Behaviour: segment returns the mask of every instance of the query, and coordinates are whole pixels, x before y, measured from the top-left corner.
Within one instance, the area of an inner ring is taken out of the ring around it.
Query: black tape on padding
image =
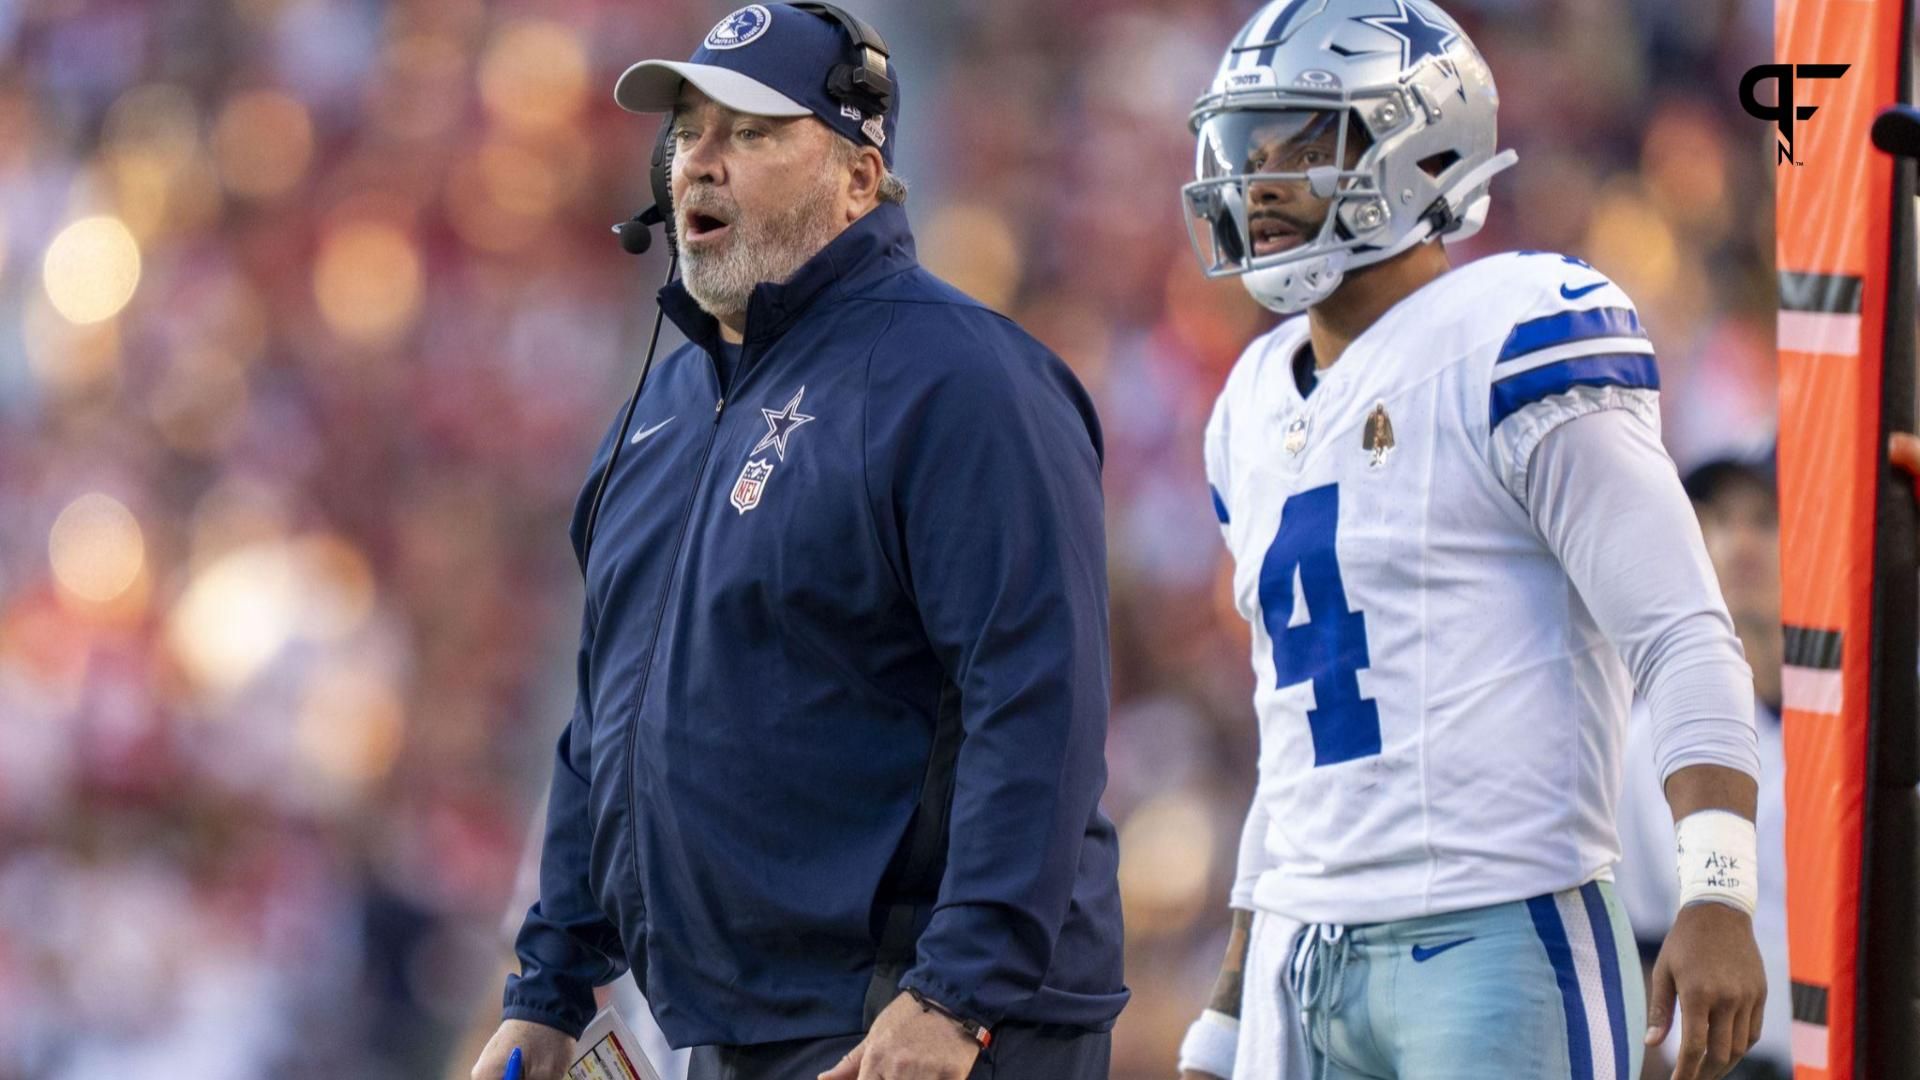
[[[1824,986],[1796,981],[1790,982],[1791,1011],[1793,1021],[1825,1026],[1828,1022],[1829,988]]]
[[[1823,670],[1839,670],[1842,665],[1844,639],[1842,631],[1787,624],[1783,626],[1784,640],[1783,662],[1787,666]]]
[[[1842,314],[1859,314],[1862,309],[1863,281],[1859,276],[1808,272],[1780,271],[1778,277],[1780,310],[1785,311]]]

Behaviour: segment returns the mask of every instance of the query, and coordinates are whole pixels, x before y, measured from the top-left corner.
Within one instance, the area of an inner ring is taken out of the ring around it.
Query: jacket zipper
[[[665,616],[683,573],[683,559],[686,539],[699,493],[705,486],[711,457],[726,403],[746,366],[745,347],[716,403],[713,420],[692,488],[688,493],[674,550],[671,573],[657,615],[647,656],[628,721],[630,725],[628,752],[628,811],[632,854],[636,879],[640,873],[639,829],[633,825],[638,805],[637,779],[639,720],[651,679]]]

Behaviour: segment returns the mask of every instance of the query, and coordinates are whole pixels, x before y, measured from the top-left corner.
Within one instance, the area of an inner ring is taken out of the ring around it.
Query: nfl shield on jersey
[[[1578,886],[1606,872],[1618,855],[1613,820],[1631,679],[1525,511],[1527,461],[1543,436],[1564,421],[1603,409],[1624,409],[1658,429],[1657,377],[1652,347],[1626,294],[1587,264],[1552,253],[1496,255],[1455,269],[1402,301],[1363,333],[1303,397],[1292,364],[1307,341],[1307,319],[1295,317],[1253,343],[1238,362],[1208,424],[1205,455],[1217,513],[1233,556],[1235,604],[1251,624],[1261,751],[1249,842],[1259,863],[1251,900],[1260,908],[1310,922],[1352,924],[1399,920],[1534,897]]]

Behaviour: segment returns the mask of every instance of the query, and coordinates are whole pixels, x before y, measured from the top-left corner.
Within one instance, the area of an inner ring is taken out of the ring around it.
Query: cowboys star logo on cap
[[[740,47],[750,43],[766,32],[772,21],[772,15],[767,8],[757,3],[742,8],[726,16],[714,27],[705,40],[705,47],[714,50],[726,50]]]

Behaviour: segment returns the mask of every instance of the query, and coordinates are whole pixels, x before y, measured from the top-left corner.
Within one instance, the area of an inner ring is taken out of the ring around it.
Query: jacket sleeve
[[[1040,989],[1071,902],[1083,843],[1104,786],[1109,664],[1100,431],[1091,403],[1061,361],[1014,331],[965,335],[954,357],[881,355],[872,364],[917,365],[917,388],[886,405],[869,398],[869,455],[883,463],[869,479],[871,497],[887,502],[904,584],[914,599],[929,642],[959,693],[964,736],[957,760],[946,866],[934,912],[903,984],[979,1022],[993,1024]]]
[[[528,911],[514,942],[521,973],[508,976],[502,1018],[535,1021],[578,1036],[595,1013],[593,988],[616,980],[628,968],[618,930],[604,915],[589,885],[588,870],[592,836],[589,796],[590,717],[584,677],[592,638],[590,616],[584,625],[578,663],[582,686],[571,720],[558,739],[549,796],[539,874],[539,898]]]

